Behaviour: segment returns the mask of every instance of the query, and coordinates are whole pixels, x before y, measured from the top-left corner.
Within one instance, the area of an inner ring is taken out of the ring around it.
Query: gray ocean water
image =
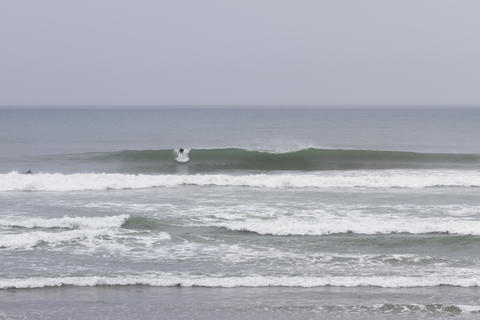
[[[0,110],[0,319],[90,319],[213,319],[409,319],[478,318],[480,311],[480,108],[370,108],[364,107],[335,109],[263,108],[181,108],[105,110]],[[186,150],[183,156],[175,152],[179,147]]]

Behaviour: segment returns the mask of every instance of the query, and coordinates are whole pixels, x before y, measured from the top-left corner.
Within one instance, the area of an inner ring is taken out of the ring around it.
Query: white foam
[[[151,273],[140,275],[98,276],[68,277],[48,277],[6,278],[0,279],[0,289],[17,288],[35,288],[65,286],[114,286],[137,285],[157,286],[161,287],[178,286],[191,287],[195,286],[206,287],[222,287],[226,288],[239,287],[322,287],[326,286],[347,287],[371,287],[396,288],[421,287],[431,287],[445,285],[464,287],[480,286],[480,277],[469,277],[441,275],[415,276],[331,276],[324,277],[306,276],[271,276],[257,275],[235,276],[208,275],[198,276],[186,274],[160,273]]]
[[[345,311],[352,312],[368,312],[395,313],[395,314],[407,312],[435,313],[438,314],[439,312],[446,313],[456,314],[457,313],[478,313],[480,310],[480,306],[465,305],[445,304],[438,303],[432,304],[400,304],[388,303],[388,304],[364,305],[344,306],[336,308]]]
[[[79,229],[79,228],[86,229],[93,229],[116,228],[121,227],[130,216],[126,213],[121,215],[101,217],[67,217],[67,216],[60,218],[39,218],[19,217],[13,216],[0,218],[0,226],[9,227],[36,228],[56,228]]]
[[[256,146],[250,146],[243,149],[249,151],[266,152],[264,153],[280,154],[296,152],[302,151],[310,149],[334,149],[324,146],[323,147],[312,145],[314,144],[294,143],[287,144],[283,143],[278,143],[268,147]]]
[[[480,235],[480,221],[476,220],[454,220],[449,217],[442,219],[413,219],[397,218],[383,219],[379,217],[350,217],[346,218],[338,217],[324,217],[321,216],[314,219],[301,219],[289,217],[282,217],[272,220],[248,218],[242,221],[234,221],[214,222],[209,224],[218,227],[222,227],[234,231],[246,231],[253,232],[264,235],[325,235],[346,233],[365,234],[381,234],[404,233],[415,234],[438,233],[446,233],[464,235]]]
[[[26,175],[15,172],[0,174],[0,191],[66,191],[149,188],[158,187],[170,187],[184,185],[191,185],[206,186],[210,185],[221,186],[234,186],[280,188],[349,188],[356,187],[379,188],[390,188],[394,187],[407,188],[419,188],[445,186],[458,187],[465,187],[480,186],[480,171],[442,170],[362,170],[358,171],[333,171],[306,173],[265,174],[232,175],[222,174],[170,175],[157,175],[106,173],[78,173],[74,174],[44,173]]]
[[[0,234],[0,248],[7,249],[31,249],[39,245],[47,245],[51,247],[64,248],[72,244],[81,244],[89,250],[97,248],[108,248],[111,252],[128,251],[131,249],[128,245],[136,245],[140,243],[147,247],[151,246],[157,242],[171,239],[170,235],[165,232],[146,233],[134,230],[121,229],[121,227],[130,216],[126,214],[121,215],[102,217],[74,217],[52,218],[34,218],[11,216],[0,219],[0,227],[16,227],[29,229],[38,228],[46,228],[55,230],[43,231],[30,231],[15,233],[9,233],[12,231],[6,228],[7,233]],[[65,231],[61,229],[70,229]]]
[[[337,312],[360,313],[372,313],[372,312],[384,314],[396,314],[398,318],[398,313],[420,313],[424,315],[427,313],[432,313],[436,314],[438,319],[440,313],[448,314],[452,315],[460,313],[480,313],[480,306],[470,305],[443,304],[441,303],[422,304],[416,303],[406,304],[390,303],[380,303],[382,304],[364,305],[334,305],[312,306],[312,312],[329,312],[333,311]]]
[[[28,232],[17,234],[4,234],[0,235],[0,248],[9,249],[30,249],[40,244],[53,245],[83,241],[91,241],[95,238],[102,236],[113,236],[113,231],[109,229],[103,229],[85,230],[79,229],[81,230],[72,230],[60,232],[46,232],[42,231]]]
[[[95,202],[84,204],[83,202],[71,203],[74,201],[66,201],[63,205],[69,207],[77,207],[94,208],[105,209],[114,208],[118,208],[124,211],[129,211],[137,213],[140,212],[148,212],[146,213],[157,212],[162,210],[174,208],[174,205],[167,203],[140,203],[118,202]]]
[[[480,305],[458,305],[456,306],[464,312],[476,313],[480,313]]]
[[[234,231],[247,231],[265,235],[323,235],[349,233],[364,234],[381,234],[404,233],[413,234],[444,233],[466,235],[480,235],[479,207],[466,205],[390,205],[376,206],[357,204],[327,204],[315,201],[298,204],[294,202],[288,203],[253,202],[248,204],[239,204],[199,206],[189,211],[190,220],[186,222],[193,226],[219,227]]]

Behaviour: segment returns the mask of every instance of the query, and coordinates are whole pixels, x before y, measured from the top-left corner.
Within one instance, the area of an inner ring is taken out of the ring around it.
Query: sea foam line
[[[461,235],[480,235],[480,221],[466,220],[452,220],[452,216],[441,220],[437,219],[418,219],[406,220],[405,218],[387,219],[382,219],[373,217],[324,218],[320,216],[310,220],[303,220],[291,218],[283,218],[263,220],[259,219],[249,219],[242,221],[232,221],[207,223],[207,225],[224,228],[233,231],[243,231],[255,233],[263,235],[277,235],[281,236],[294,235],[328,235],[349,233],[370,235],[379,234],[428,234],[441,233]]]
[[[216,174],[174,175],[160,175],[105,173],[77,173],[71,174],[49,173],[43,173],[28,175],[12,172],[0,175],[0,191],[68,191],[151,188],[158,187],[171,187],[183,185],[214,186],[233,186],[279,188],[351,188],[356,187],[379,188],[417,188],[449,186],[454,187],[480,187],[480,171],[468,170],[463,171],[459,170],[364,170],[360,171],[329,171],[306,174],[258,174],[238,175]]]
[[[137,285],[167,287],[177,286],[190,287],[221,287],[225,288],[242,287],[322,287],[326,286],[345,287],[372,287],[395,288],[422,287],[432,287],[444,285],[463,287],[476,287],[480,285],[480,278],[476,276],[469,277],[444,275],[418,276],[335,276],[328,277],[276,276],[251,275],[245,276],[233,276],[229,277],[212,275],[198,276],[183,274],[155,273],[157,274],[109,276],[51,277],[39,277],[0,279],[0,289],[18,288],[16,289],[68,286],[116,286]]]
[[[79,230],[72,230],[60,232],[46,232],[42,231],[28,232],[17,234],[10,234],[0,235],[0,249],[30,249],[40,244],[54,245],[64,243],[78,242],[87,240],[91,241],[96,238],[102,236],[107,236],[111,237],[115,235],[112,229],[101,229],[87,230],[81,229]]]
[[[0,218],[0,227],[10,227],[33,228],[55,228],[78,229],[94,229],[115,228],[119,228],[126,222],[130,215],[126,214],[121,215],[98,217],[70,217],[66,216],[61,218],[32,218],[11,216]]]
[[[441,304],[443,303],[420,304],[416,303],[411,304],[383,303],[384,304],[362,305],[326,305],[311,308],[313,312],[341,312],[370,313],[372,312],[385,314],[414,313],[434,313],[438,315],[438,313],[447,313],[451,314],[464,313],[480,313],[480,305]]]

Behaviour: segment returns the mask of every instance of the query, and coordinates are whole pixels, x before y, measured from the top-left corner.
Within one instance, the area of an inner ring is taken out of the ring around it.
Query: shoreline
[[[461,288],[451,287],[386,289],[382,288],[342,288],[334,287],[312,288],[216,288],[152,287],[134,285],[110,287],[68,287],[0,290],[0,319],[32,318],[39,319],[62,318],[89,319],[93,317],[104,319],[151,319],[155,318],[196,319],[246,319],[251,318],[274,319],[310,319],[315,316],[324,319],[377,319],[411,317],[426,317],[439,318],[460,315],[464,318],[475,318],[480,312],[480,306],[475,298],[480,294],[480,288]]]

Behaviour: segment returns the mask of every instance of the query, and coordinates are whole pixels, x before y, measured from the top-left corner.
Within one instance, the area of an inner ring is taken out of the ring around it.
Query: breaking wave
[[[0,249],[31,249],[41,244],[48,245],[53,245],[77,242],[86,241],[90,242],[98,237],[109,236],[109,237],[113,236],[113,231],[108,229],[101,229],[85,230],[82,229],[78,230],[74,230],[59,232],[49,232],[41,231],[27,232],[19,234],[12,234],[0,235]]]
[[[16,217],[4,217],[0,218],[0,227],[38,228],[56,228],[79,229],[79,228],[86,229],[92,229],[117,228],[121,227],[127,220],[129,217],[128,213],[122,215],[99,217],[73,217],[51,218],[38,218]]]
[[[121,189],[134,189],[164,187],[172,187],[184,185],[209,186],[232,186],[278,188],[352,188],[356,187],[373,188],[416,188],[439,187],[480,187],[480,171],[470,170],[363,170],[359,171],[333,171],[309,173],[269,174],[253,174],[235,175],[219,174],[171,175],[167,174],[161,175],[107,173],[77,173],[71,174],[49,173],[41,173],[28,175],[12,172],[0,175],[0,191],[69,191]]]
[[[0,249],[20,250],[32,249],[40,245],[65,247],[65,245],[85,244],[90,247],[93,247],[123,239],[122,238],[128,231],[128,236],[132,237],[140,241],[144,240],[155,241],[170,240],[170,235],[165,232],[158,232],[153,235],[148,235],[147,239],[141,235],[137,235],[135,230],[124,230],[124,226],[130,218],[128,214],[104,217],[74,217],[52,218],[37,218],[17,217],[13,216],[0,218],[0,230],[7,228],[23,228],[15,233],[8,232],[0,234]]]
[[[253,275],[239,276],[205,275],[199,275],[164,273],[149,273],[151,274],[108,276],[88,276],[54,277],[0,278],[0,289],[57,287],[62,286],[118,286],[137,285],[167,287],[179,286],[184,287],[221,287],[225,288],[242,287],[322,287],[326,286],[343,287],[371,287],[394,288],[425,287],[433,287],[446,285],[460,287],[478,287],[480,283],[480,277],[465,277],[461,275],[393,276],[278,276]]]
[[[263,235],[277,235],[281,236],[294,235],[325,235],[344,234],[348,233],[370,235],[381,234],[385,235],[392,234],[444,234],[467,235],[480,235],[480,221],[466,220],[458,220],[452,221],[451,216],[441,220],[435,219],[414,219],[410,220],[400,219],[385,219],[359,218],[351,217],[347,219],[326,219],[322,220],[320,215],[316,221],[289,219],[264,220],[256,219],[251,219],[243,221],[230,221],[211,224],[215,226],[224,228],[231,231],[242,231],[255,233]]]

